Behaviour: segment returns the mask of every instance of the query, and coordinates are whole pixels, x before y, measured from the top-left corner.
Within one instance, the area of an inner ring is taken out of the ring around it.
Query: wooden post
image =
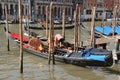
[[[115,34],[114,35],[115,31],[115,27],[117,26],[116,17],[117,19],[117,6],[114,6],[113,19],[112,23],[113,31],[113,38]],[[115,40],[115,50],[119,50],[119,40]]]
[[[75,24],[75,31],[74,29],[75,33],[75,42],[74,47],[76,52],[78,52],[78,3],[76,6],[75,16],[74,20]]]
[[[48,4],[46,7],[46,36],[48,39]]]
[[[20,36],[20,73],[23,73],[23,37],[22,24],[22,0],[19,0],[19,24]]]
[[[78,12],[78,18],[79,22],[78,25],[79,23],[78,30],[78,45],[80,45],[81,39],[80,41],[81,37],[81,31],[80,18],[80,14],[81,16],[80,11],[80,6],[78,9],[79,14]]]
[[[76,28],[76,20],[75,22],[76,16],[76,9],[74,12],[74,51],[76,51],[76,38],[75,34]]]
[[[103,9],[102,17],[102,21],[101,26],[103,29],[103,34],[104,32],[104,11]]]
[[[62,9],[62,35],[65,40],[65,6],[63,4]]]
[[[53,64],[55,64],[54,53],[54,29],[53,16],[53,3],[51,1],[50,6],[50,26],[49,31],[50,29],[49,34],[49,51],[48,64],[50,64],[51,58],[51,53],[53,53],[52,56],[53,60]]]
[[[90,47],[95,47],[95,41],[94,36],[94,32],[95,20],[95,14],[96,8],[94,7],[93,6],[92,13],[93,14],[92,17],[91,30],[91,36]]]
[[[117,6],[114,7],[113,15],[112,26],[113,30],[112,28],[113,36],[114,38],[115,33],[114,35],[115,31],[116,22],[117,10]]]
[[[8,12],[7,5],[5,5],[5,9],[6,19],[6,30],[8,34],[9,29],[8,22],[8,14],[7,10]],[[8,40],[7,48],[9,52],[10,50],[9,43],[9,39],[7,34],[7,42]]]
[[[76,32],[75,30],[76,34],[75,37],[76,35],[76,52],[78,52],[78,41],[79,39],[78,40],[79,34],[78,36],[79,29],[78,31],[79,27],[78,29],[79,25],[78,23],[79,19],[78,20],[79,16],[78,18],[79,14],[78,16],[79,12],[79,7],[77,3],[76,8],[76,17],[75,22],[76,20],[76,27],[75,25],[76,29]]]
[[[30,39],[30,30],[29,26],[30,28],[29,21],[29,5],[27,5],[27,19],[26,23],[28,28],[28,35]]]

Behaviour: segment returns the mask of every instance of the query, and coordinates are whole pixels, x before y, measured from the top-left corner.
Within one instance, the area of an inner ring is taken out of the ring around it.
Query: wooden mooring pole
[[[54,29],[53,16],[53,3],[51,1],[50,6],[50,26],[49,31],[50,29],[49,34],[49,53],[48,60],[48,64],[50,64],[51,58],[51,53],[52,55],[53,60],[52,58],[53,61],[53,64],[55,64],[54,51]]]
[[[104,14],[105,10],[103,8],[102,18],[102,22],[101,25],[103,34],[104,32],[104,27],[105,23],[104,22]]]
[[[80,14],[81,16],[80,11],[80,7],[78,7],[78,22],[79,20],[78,25],[79,25],[78,28],[78,45],[82,47],[81,44],[81,31],[80,18]]]
[[[19,0],[19,28],[20,32],[19,30],[20,34],[20,73],[23,73],[23,37],[22,24],[22,0]]]
[[[5,9],[6,19],[6,30],[8,34],[9,29],[8,22],[8,14],[7,10],[8,12],[7,5],[5,5]],[[7,34],[7,43],[8,41],[7,46],[7,50],[10,51],[9,43],[9,39]]]
[[[65,6],[63,4],[62,9],[62,35],[65,40]]]
[[[91,38],[90,43],[90,47],[95,47],[95,41],[94,32],[95,20],[96,7],[93,7],[92,12],[93,15],[92,16],[91,29]]]
[[[76,35],[75,37],[76,32],[75,34],[76,28],[76,9],[74,12],[74,51],[76,51]]]
[[[117,20],[116,22],[117,16],[117,6],[114,6],[113,17],[112,23],[113,31],[113,38],[115,34],[114,35],[115,31],[115,27],[117,26]],[[115,42],[115,50],[119,50],[119,43],[120,43],[119,39],[116,39]]]
[[[27,19],[26,23],[28,28],[28,35],[30,39],[30,30],[29,17],[29,5],[27,5]]]
[[[114,6],[113,15],[112,26],[113,30],[112,28],[113,38],[115,34],[115,27],[117,23],[116,24],[117,12],[117,6]]]
[[[48,4],[46,7],[46,36],[48,39]]]
[[[78,8],[79,10],[78,6],[79,7],[77,3],[75,12],[74,16],[75,15],[74,19],[75,25],[75,31],[74,29],[75,33],[74,38],[75,40],[74,49],[77,53],[78,51],[78,29],[79,25],[78,24],[78,19],[79,21],[78,16],[79,11]]]

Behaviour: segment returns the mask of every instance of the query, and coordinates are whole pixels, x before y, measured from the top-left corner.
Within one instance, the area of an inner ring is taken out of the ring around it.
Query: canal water
[[[120,80],[120,64],[115,64],[112,68],[108,68],[92,67],[83,67],[67,64],[62,63],[58,62],[57,61],[55,65],[50,64],[49,66],[48,63],[47,59],[44,59],[40,57],[24,52],[24,67],[23,74],[20,73],[20,66],[19,49],[15,44],[14,42],[10,41],[10,51],[7,51],[7,42],[3,27],[4,25],[0,25],[0,80]],[[66,30],[66,40],[71,41],[72,41],[73,37],[74,30],[72,29],[70,30]],[[19,25],[9,25],[10,31],[19,32]],[[89,37],[87,33],[83,31],[82,30],[82,34],[81,39],[85,41],[89,39]],[[45,31],[43,30],[39,30],[35,32],[45,35]],[[61,30],[56,30],[55,33],[61,33]]]

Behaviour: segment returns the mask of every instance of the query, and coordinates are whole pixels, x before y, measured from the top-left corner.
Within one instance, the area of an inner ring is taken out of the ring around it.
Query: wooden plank
[[[120,35],[116,35],[113,37],[114,36],[109,36],[96,39],[96,44],[98,44],[107,43],[112,41],[117,42],[119,39],[120,41]]]

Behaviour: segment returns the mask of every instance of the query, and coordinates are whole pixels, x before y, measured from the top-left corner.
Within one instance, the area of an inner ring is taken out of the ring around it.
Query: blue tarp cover
[[[97,31],[106,35],[109,35],[112,30],[112,27],[108,26],[104,26],[104,32],[102,27],[95,26],[95,30],[97,30]]]
[[[95,55],[90,52],[85,51],[84,53],[83,51],[82,57],[86,59],[89,59],[101,61],[105,61],[105,55]]]
[[[85,58],[90,59],[101,61],[105,61],[105,55],[89,55],[91,56]]]
[[[120,26],[116,26],[118,27],[115,27],[115,32],[118,34],[120,34]]]
[[[109,35],[112,31],[112,27],[110,26],[104,26],[104,30],[103,32],[103,28],[98,26],[95,26],[95,30],[106,35]],[[120,34],[120,26],[116,26],[115,28],[115,32],[118,34]]]

